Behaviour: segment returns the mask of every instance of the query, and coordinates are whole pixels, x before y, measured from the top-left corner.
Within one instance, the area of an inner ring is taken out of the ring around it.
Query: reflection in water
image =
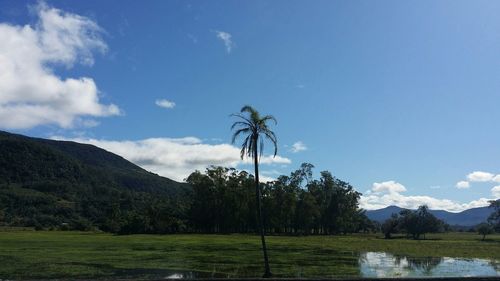
[[[222,274],[214,274],[203,272],[189,271],[185,271],[187,272],[177,272],[166,276],[164,279],[191,279],[210,278],[229,278],[229,276]]]
[[[192,279],[215,278],[229,278],[230,276],[226,274],[215,272],[206,272],[198,271],[180,270],[158,269],[138,268],[133,269],[121,269],[114,272],[116,277],[120,277],[120,279],[180,279]]]
[[[441,258],[418,258],[402,256],[395,256],[391,254],[382,252],[367,252],[360,254],[359,260],[360,270],[362,277],[424,277],[428,276],[437,277],[491,276],[500,276],[500,261],[496,261],[485,259],[479,259]]]
[[[356,275],[363,277],[448,277],[491,276],[500,276],[500,261],[485,259],[467,259],[442,257],[419,258],[395,255],[383,252],[365,252],[360,254],[354,253],[342,253],[333,251],[327,253],[320,259],[312,259],[308,261],[301,260],[301,262],[281,273],[276,277],[294,277],[298,278],[317,277],[352,277]],[[204,272],[200,271],[138,268],[132,269],[121,269],[115,272],[115,276],[119,276],[123,279],[137,278],[148,279],[192,279],[215,278],[246,278],[259,276],[261,272],[260,266],[241,265],[226,271],[226,273],[220,273],[221,268],[214,266],[213,270]],[[358,273],[354,271],[342,272],[346,269],[359,269]]]

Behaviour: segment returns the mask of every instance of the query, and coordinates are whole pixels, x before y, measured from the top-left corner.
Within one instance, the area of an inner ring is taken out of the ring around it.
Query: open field
[[[29,231],[9,230],[0,232],[0,279],[24,279],[70,277],[74,278],[105,277],[154,277],[167,276],[173,272],[205,272],[207,276],[229,276],[242,277],[259,276],[261,272],[261,255],[258,236],[244,235],[141,235],[119,236],[103,233],[44,231]],[[279,277],[314,277],[359,276],[358,257],[359,253],[368,251],[381,252],[418,257],[452,257],[500,259],[500,235],[490,235],[486,241],[480,241],[480,235],[470,233],[428,234],[428,240],[381,239],[382,235],[284,237],[274,236],[268,237],[271,266],[274,274]]]

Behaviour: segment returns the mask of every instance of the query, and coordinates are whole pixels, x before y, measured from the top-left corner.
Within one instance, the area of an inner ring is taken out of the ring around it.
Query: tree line
[[[313,164],[303,163],[300,168],[289,175],[279,176],[276,180],[261,184],[264,227],[267,233],[284,234],[336,234],[375,230],[375,224],[370,221],[359,207],[360,194],[348,183],[336,178],[329,171],[322,171],[318,180],[312,177]],[[239,171],[233,168],[215,167],[210,167],[203,173],[197,170],[188,177],[187,181],[193,188],[192,202],[189,210],[189,214],[192,230],[196,232],[210,233],[255,232],[257,228],[257,222],[255,212],[254,176],[244,171]]]
[[[195,232],[200,233],[254,233],[258,231],[254,176],[248,172],[224,167],[210,167],[203,172],[195,171],[187,179],[188,184],[182,193],[175,196],[164,194],[141,192],[101,186],[93,186],[82,183],[77,184],[61,181],[47,181],[30,184],[0,184],[0,225],[34,227],[38,229],[87,230],[102,230],[108,232],[123,234],[144,233],[158,234]],[[287,175],[278,176],[276,180],[261,184],[263,225],[266,233],[281,234],[333,234],[375,230],[375,224],[370,221],[359,207],[360,194],[348,183],[336,178],[328,171],[321,172],[316,180],[312,176],[313,165],[304,163],[299,169]]]
[[[496,200],[490,201],[490,208],[494,208],[494,212],[488,217],[487,221],[480,224],[476,227],[479,234],[482,235],[482,240],[485,240],[486,236],[487,235],[492,234],[496,232],[500,232],[500,199]]]
[[[431,213],[426,205],[422,205],[416,210],[404,210],[399,213],[394,214],[381,225],[381,229],[386,239],[390,239],[392,234],[399,233],[404,233],[408,237],[415,239],[419,239],[423,236],[425,240],[425,233],[445,232],[449,230],[449,226],[443,221],[437,218]]]
[[[395,213],[380,225],[380,230],[384,235],[386,239],[390,239],[392,234],[400,233],[405,234],[408,238],[419,239],[422,235],[425,239],[425,233],[445,232],[450,231],[451,227],[443,221],[435,217],[429,210],[427,206],[423,205],[416,210],[404,210],[399,213]],[[476,231],[482,236],[482,240],[485,240],[486,235],[492,234],[496,232],[500,232],[500,200],[490,200],[490,206],[493,210],[492,214],[488,217],[487,221],[480,224],[470,229],[472,231]]]

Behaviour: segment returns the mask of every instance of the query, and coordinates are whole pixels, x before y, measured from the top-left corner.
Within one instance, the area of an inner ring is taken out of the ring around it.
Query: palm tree
[[[233,145],[240,134],[246,135],[241,147],[240,157],[243,159],[245,155],[254,160],[255,177],[257,212],[260,233],[264,258],[265,268],[264,278],[271,277],[272,275],[270,270],[265,239],[261,206],[261,191],[259,185],[259,175],[258,168],[259,160],[263,153],[264,147],[264,140],[267,139],[274,145],[274,157],[277,153],[277,139],[274,133],[269,128],[267,122],[272,121],[277,124],[276,120],[272,115],[260,116],[259,112],[250,106],[246,105],[240,111],[240,113],[230,115],[240,119],[232,125],[231,130],[235,130],[232,139]]]

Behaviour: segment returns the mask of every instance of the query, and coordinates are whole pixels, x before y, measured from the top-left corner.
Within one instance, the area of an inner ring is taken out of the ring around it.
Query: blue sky
[[[362,202],[365,208],[376,208],[391,204],[412,208],[421,203],[454,211],[487,204],[487,199],[500,198],[500,167],[500,110],[500,19],[497,15],[500,5],[497,1],[264,1],[69,1],[0,1],[0,129],[34,136],[76,140],[94,144],[119,154],[149,170],[180,180],[190,171],[211,164],[232,165],[244,170],[252,167],[237,159],[236,148],[230,145],[230,115],[247,103],[278,118],[279,159],[265,159],[262,170],[269,179],[294,170],[303,162],[314,163],[316,171],[329,170],[336,176],[351,183],[364,194]]]

